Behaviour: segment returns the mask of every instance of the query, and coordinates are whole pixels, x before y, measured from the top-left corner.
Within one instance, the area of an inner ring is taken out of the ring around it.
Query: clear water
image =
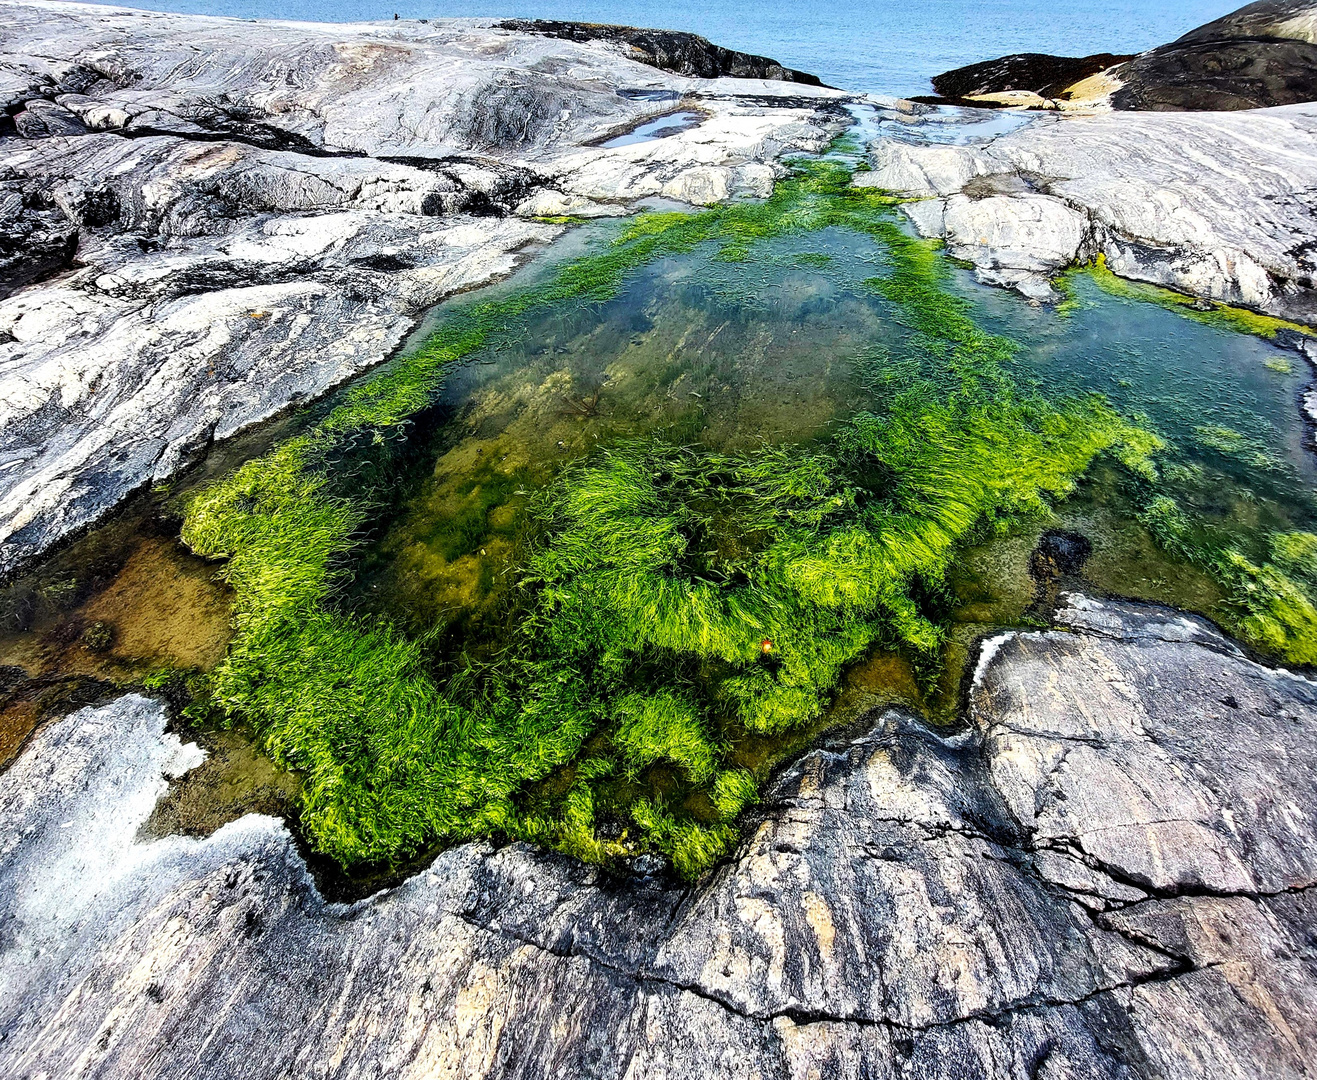
[[[1009,53],[1027,51],[1074,55],[1096,52],[1136,52],[1161,44],[1238,7],[1236,0],[1080,0],[1045,6],[1030,0],[765,0],[750,5],[724,0],[399,0],[370,3],[358,0],[135,0],[134,6],[158,10],[256,18],[338,21],[451,17],[509,17],[578,20],[695,31],[726,47],[770,56],[785,64],[818,75],[825,83],[847,89],[890,95],[929,94],[931,76],[955,67]]]
[[[749,449],[762,442],[808,445],[872,401],[868,372],[906,349],[909,334],[890,305],[861,284],[884,269],[882,254],[864,237],[833,230],[756,246],[744,263],[718,262],[707,249],[647,265],[609,303],[572,305],[531,319],[514,338],[457,369],[413,440],[414,463],[371,543],[359,554],[344,606],[385,616],[432,641],[436,659],[498,646],[508,627],[509,592],[524,557],[532,497],[569,463],[617,440],[642,437],[721,450]],[[1012,375],[1047,396],[1097,391],[1170,442],[1161,488],[1260,561],[1270,532],[1317,527],[1314,461],[1296,399],[1309,374],[1298,357],[1255,338],[1199,323],[1152,304],[1111,296],[1081,275],[1066,311],[1035,307],[1013,294],[981,287],[965,271],[951,270],[952,288],[970,302],[981,325],[1021,343]],[[836,84],[893,94],[919,91],[928,73],[1022,47],[1073,52],[1153,45],[1226,10],[1229,5],[1091,5],[1050,12],[1047,27],[1031,26],[1023,2],[922,4],[918,17],[885,5],[757,8],[753,22],[732,10],[645,7],[415,10],[409,13],[538,15],[675,25],[815,71]],[[949,633],[939,681],[932,683],[900,654],[875,652],[850,670],[830,713],[784,737],[745,737],[736,742],[731,763],[761,771],[818,732],[880,702],[903,702],[941,719],[954,719],[960,674],[978,636],[1028,621],[1040,587],[1029,575],[1030,551],[1048,526],[1080,531],[1095,545],[1079,587],[1156,600],[1211,614],[1223,595],[1204,572],[1164,552],[1138,521],[1127,474],[1100,463],[1048,520],[1030,521],[963,554],[950,580]],[[130,681],[161,665],[209,668],[228,641],[227,596],[206,568],[189,559],[169,534],[112,558],[95,586],[87,539],[30,588],[37,616],[27,630],[0,638],[0,659],[42,676],[75,673]],[[993,136],[1021,118],[942,111],[911,129],[856,107],[859,135],[963,141]],[[512,280],[436,308],[414,340],[458,308],[531,283],[563,261],[594,249],[623,224],[600,222],[577,228]],[[383,13],[345,7],[246,4],[209,5],[210,12],[345,19]],[[40,712],[0,700],[0,757],[19,746]],[[84,630],[103,620],[116,629],[108,652],[89,652]],[[212,610],[203,634],[160,615]],[[265,764],[242,760],[243,792],[259,788]],[[875,41],[871,58],[846,55],[854,41]]]
[[[840,229],[756,246],[747,262],[723,264],[702,250],[642,269],[614,301],[556,312],[533,321],[514,344],[482,355],[453,374],[409,491],[391,524],[359,565],[353,604],[397,619],[416,632],[443,627],[460,647],[497,631],[502,601],[519,560],[530,498],[569,462],[616,440],[644,436],[720,450],[748,449],[762,442],[802,444],[827,435],[836,423],[871,405],[863,358],[900,356],[908,337],[888,303],[860,284],[883,270],[883,258],[871,241]],[[1314,464],[1296,398],[1309,377],[1301,358],[1254,337],[1200,323],[1152,304],[1109,295],[1083,275],[1075,280],[1075,300],[1064,312],[1032,306],[1016,295],[980,286],[964,271],[952,271],[952,288],[970,302],[981,325],[1021,343],[1012,376],[1047,397],[1097,392],[1162,435],[1171,446],[1161,489],[1250,548],[1272,531],[1315,527]],[[1138,596],[1208,612],[1222,597],[1203,573],[1162,553],[1141,526],[1119,470],[1099,466],[1049,522],[1032,522],[967,558],[952,588],[960,603],[946,665],[946,700],[928,705],[951,710],[962,651],[977,632],[1018,621],[1035,597],[1027,558],[1041,529],[1057,525],[1082,531],[1096,544],[1084,584],[1099,591]],[[498,288],[512,289],[547,272],[550,265],[604,239],[614,224],[596,224],[574,234],[553,256]],[[877,677],[864,665],[855,677],[889,688],[899,681],[888,666]],[[1212,429],[1238,431],[1244,444],[1223,450]],[[468,298],[436,309],[439,320]]]
[[[630,131],[603,142],[601,146],[605,148],[613,148],[637,144],[673,136],[697,126],[705,118],[700,113],[688,111],[678,111],[649,120]]]

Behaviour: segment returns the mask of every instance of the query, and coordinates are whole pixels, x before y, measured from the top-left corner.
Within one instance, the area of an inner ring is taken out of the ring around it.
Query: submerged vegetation
[[[532,839],[594,860],[658,848],[688,877],[706,869],[731,843],[733,818],[755,795],[760,777],[737,765],[732,748],[745,733],[773,733],[807,723],[821,712],[844,667],[878,643],[929,663],[942,641],[943,583],[957,550],[1066,495],[1096,457],[1107,453],[1149,483],[1160,440],[1092,396],[1049,401],[1020,389],[1008,374],[1015,345],[980,328],[944,284],[945,265],[931,246],[904,233],[883,193],[850,188],[848,169],[822,161],[803,167],[766,202],[636,218],[607,249],[561,267],[546,282],[458,312],[417,352],[354,387],[318,424],[203,491],[189,504],[182,537],[198,553],[221,559],[235,598],[236,638],[211,678],[211,698],[223,711],[254,723],[271,755],[304,775],[302,823],[314,845],[343,864],[401,860],[435,842],[491,834]],[[720,452],[642,437],[607,446],[565,468],[537,498],[504,633],[479,657],[442,655],[433,636],[409,635],[388,619],[351,613],[340,599],[369,523],[386,504],[412,418],[431,403],[454,363],[513,335],[527,313],[564,304],[607,301],[634,270],[659,257],[713,244],[718,260],[741,260],[761,241],[827,227],[855,230],[878,243],[886,272],[866,283],[907,330],[906,341],[866,374],[871,405],[812,446]],[[1297,540],[1285,557],[1307,568],[1312,559]],[[668,775],[674,783],[637,784],[641,775]]]
[[[1273,340],[1283,331],[1306,336],[1314,334],[1310,327],[1229,304],[1208,301],[1163,287],[1118,276],[1108,267],[1105,255],[1099,253],[1092,263],[1069,271],[1057,283],[1067,297],[1059,308],[1063,315],[1074,301],[1068,284],[1075,273],[1084,273],[1107,294],[1157,305],[1202,323]]]
[[[1209,503],[1216,499],[1221,476],[1204,477],[1201,466],[1172,465],[1164,471],[1181,493],[1180,499],[1152,485],[1135,484],[1138,518],[1165,552],[1206,572],[1224,592],[1224,601],[1210,613],[1235,635],[1264,653],[1298,665],[1317,663],[1317,535],[1299,528],[1260,528],[1255,520],[1243,528],[1212,520],[1188,507],[1186,499]],[[1081,272],[1111,297],[1157,306],[1206,325],[1275,342],[1279,335],[1312,336],[1312,328],[1241,308],[1206,301],[1151,284],[1127,280],[1113,274],[1100,254],[1093,264],[1071,272],[1060,284],[1068,296],[1062,307],[1073,310],[1076,302],[1071,279]],[[1220,423],[1198,423],[1185,435],[1199,448],[1245,467],[1254,479],[1289,474],[1291,466],[1261,439]],[[1283,356],[1265,360],[1266,368],[1283,375],[1291,374],[1291,366]],[[1244,498],[1256,498],[1254,492],[1245,490]]]
[[[1306,531],[1279,531],[1269,534],[1260,565],[1239,548],[1236,539],[1200,521],[1195,522],[1172,497],[1155,494],[1139,517],[1163,548],[1175,556],[1203,568],[1222,585],[1227,597],[1220,618],[1233,633],[1261,650],[1301,665],[1317,664],[1317,535]]]

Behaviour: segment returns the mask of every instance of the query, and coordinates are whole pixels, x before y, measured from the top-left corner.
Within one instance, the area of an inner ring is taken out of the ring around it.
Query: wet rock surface
[[[493,27],[488,20],[334,24],[257,23],[63,3],[0,2],[0,92],[13,126],[0,133],[0,297],[0,411],[0,577],[101,516],[138,486],[166,481],[206,446],[324,392],[390,355],[427,307],[454,293],[497,279],[563,230],[541,216],[623,214],[649,196],[702,204],[770,191],[783,151],[818,149],[843,126],[845,95],[769,72],[754,80],[709,80],[672,74],[626,57],[616,42],[566,40]],[[700,110],[705,122],[673,137],[609,150],[593,144],[670,109],[677,100]]]
[[[1018,129],[977,145],[934,145],[886,140],[873,146],[873,170],[856,181],[922,197],[907,210],[921,234],[945,238],[951,254],[974,263],[982,281],[1011,287],[1040,300],[1056,299],[1047,277],[1077,262],[1086,262],[1101,254],[1116,274],[1307,323],[1317,322],[1317,224],[1312,193],[1317,187],[1317,103],[1240,113],[1126,113],[1091,116],[1040,116]]]
[[[167,734],[161,705],[135,696],[45,726],[0,780],[0,1069],[6,1076],[677,1076],[1296,1077],[1312,1074],[1317,991],[1315,880],[1317,685],[1254,663],[1209,624],[1164,608],[1066,596],[1053,631],[1005,633],[985,644],[970,696],[971,730],[946,739],[894,710],[825,740],[772,783],[734,858],[691,889],[652,876],[621,879],[525,846],[461,845],[397,888],[350,906],[325,903],[280,822],[249,815],[204,838],[137,839],[169,776],[195,765],[198,753]]]

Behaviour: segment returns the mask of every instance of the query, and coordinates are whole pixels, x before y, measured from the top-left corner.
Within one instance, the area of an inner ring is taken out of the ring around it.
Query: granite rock
[[[3,0],[0,4],[0,96],[17,119],[0,142],[0,297],[0,378],[0,578],[99,519],[136,488],[172,477],[208,445],[320,394],[388,357],[426,309],[448,296],[504,276],[563,230],[539,216],[622,214],[650,196],[703,204],[769,192],[785,151],[818,149],[847,123],[841,92],[790,81],[766,67],[758,79],[693,79],[638,62],[607,39],[582,42],[499,28],[487,20],[405,21],[340,25],[206,18],[38,0]],[[611,149],[596,144],[680,105],[702,113],[705,122],[673,136]]]
[[[1317,5],[1311,0],[1260,0],[1189,32],[1175,41],[1149,51],[1111,69],[1109,77],[1120,85],[1111,97],[1112,108],[1147,110],[1234,110],[1276,106],[1317,100]]]
[[[973,261],[986,276],[1015,271],[1037,295],[1049,274],[1102,255],[1115,274],[1306,323],[1317,323],[1317,224],[1312,193],[1317,187],[1317,103],[1240,113],[1121,113],[1089,116],[1045,115],[988,141],[958,145],[883,140],[872,146],[873,171],[860,174],[856,183],[902,191],[925,200],[909,206],[910,216],[923,235],[945,238],[950,254]]]
[[[1068,596],[1052,631],[1004,633],[984,644],[970,694],[970,728],[952,738],[892,710],[831,736],[786,768],[768,788],[733,857],[692,887],[651,874],[617,877],[529,846],[456,846],[405,883],[353,904],[326,903],[281,822],[249,815],[203,839],[138,837],[155,800],[199,755],[167,732],[163,706],[135,695],[48,724],[0,779],[0,1072],[12,1077],[553,1076],[626,1077],[1298,1077],[1312,1074],[1317,1033],[1314,744],[1317,685],[1255,663],[1207,622],[1162,608]]]

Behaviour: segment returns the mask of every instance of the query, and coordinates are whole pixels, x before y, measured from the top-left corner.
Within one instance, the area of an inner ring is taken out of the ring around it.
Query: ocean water
[[[333,21],[389,19],[396,13],[406,19],[464,16],[569,19],[696,31],[722,46],[770,56],[788,66],[814,73],[832,86],[882,94],[907,95],[931,92],[928,79],[944,70],[1009,53],[1025,51],[1080,55],[1096,52],[1138,52],[1168,41],[1239,6],[1235,0],[1077,0],[1045,5],[1032,0],[758,0],[753,4],[711,0],[376,0],[138,0],[133,6],[169,11],[244,17]]]

